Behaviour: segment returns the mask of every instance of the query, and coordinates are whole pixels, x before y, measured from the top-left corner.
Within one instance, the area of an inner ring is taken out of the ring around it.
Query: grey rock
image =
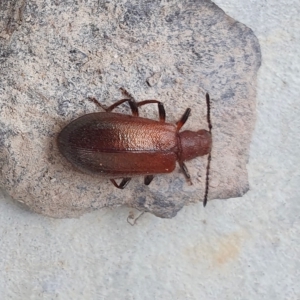
[[[160,72],[156,72],[158,73],[155,73],[147,79],[147,83],[152,87],[157,84],[161,77],[161,73]]]
[[[178,168],[173,174],[156,176],[150,186],[144,186],[142,177],[133,178],[126,190],[117,190],[107,179],[84,174],[74,169],[58,151],[56,143],[57,134],[70,121],[84,114],[98,110],[94,103],[87,101],[88,96],[94,96],[104,105],[108,106],[121,98],[120,88],[126,88],[137,100],[154,99],[162,101],[166,108],[168,122],[176,122],[188,106],[192,108],[192,115],[184,128],[194,130],[207,128],[205,95],[208,91],[212,98],[213,147],[210,177],[209,199],[223,199],[242,196],[249,189],[246,165],[255,119],[256,75],[261,62],[260,48],[256,37],[250,29],[226,15],[223,11],[210,1],[115,1],[37,1],[15,0],[0,3],[0,167],[0,185],[12,198],[28,207],[32,211],[56,218],[75,217],[96,209],[125,205],[150,212],[160,217],[172,218],[183,206],[203,200],[207,157],[200,157],[186,163],[192,178],[193,185],[188,185]],[[157,118],[157,106],[150,105],[142,108],[143,115],[152,118]],[[128,113],[129,109],[125,104],[118,111]]]

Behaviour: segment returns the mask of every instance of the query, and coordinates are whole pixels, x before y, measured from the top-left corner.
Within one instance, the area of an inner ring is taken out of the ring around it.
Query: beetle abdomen
[[[118,176],[151,174],[168,173],[174,170],[177,157],[177,141],[176,128],[173,124],[163,123],[148,119],[126,115],[111,113],[92,113],[81,117],[73,121],[62,130],[58,137],[58,147],[62,154],[75,166],[85,172],[112,177]]]

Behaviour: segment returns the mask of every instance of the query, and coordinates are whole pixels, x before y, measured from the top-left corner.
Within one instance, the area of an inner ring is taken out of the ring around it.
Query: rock
[[[161,75],[161,73],[154,73],[152,76],[147,79],[147,82],[150,87],[152,87],[157,84],[160,79]]]
[[[160,217],[172,218],[183,206],[203,200],[207,157],[200,157],[186,163],[192,178],[193,185],[188,185],[178,167],[172,174],[156,176],[150,186],[143,185],[143,178],[133,178],[125,190],[117,190],[107,179],[84,174],[74,169],[57,150],[56,138],[61,129],[72,120],[84,114],[97,111],[96,105],[87,100],[88,96],[96,97],[103,105],[108,106],[122,98],[120,88],[125,88],[139,101],[145,99],[157,99],[165,104],[168,122],[175,123],[188,106],[192,109],[192,114],[184,128],[194,130],[207,129],[205,93],[209,92],[212,99],[211,115],[213,126],[213,146],[210,179],[209,199],[223,199],[242,196],[249,189],[246,166],[255,117],[256,77],[261,61],[260,46],[251,29],[227,16],[223,11],[210,1],[127,1],[123,0],[72,2],[14,0],[0,5],[0,105],[1,109],[0,130],[0,185],[14,199],[22,203],[34,212],[57,218],[76,217],[95,209],[125,205],[150,212]],[[158,116],[156,104],[142,107],[142,115],[155,120]],[[124,105],[117,111],[129,113],[128,107]]]

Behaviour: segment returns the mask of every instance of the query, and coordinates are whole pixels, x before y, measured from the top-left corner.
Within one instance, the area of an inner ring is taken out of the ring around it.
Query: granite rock
[[[152,213],[159,217],[172,218],[185,205],[203,200],[207,157],[200,157],[186,163],[192,178],[193,185],[188,185],[178,167],[171,175],[157,175],[149,187],[144,185],[141,177],[133,178],[126,190],[117,190],[107,179],[84,174],[74,169],[57,150],[56,138],[61,129],[72,120],[84,114],[100,110],[94,104],[86,99],[90,96],[96,97],[103,105],[108,106],[122,98],[120,88],[124,88],[132,94],[136,100],[157,99],[164,103],[167,114],[167,122],[175,123],[188,106],[192,109],[192,114],[184,128],[194,130],[207,129],[205,95],[208,91],[212,99],[211,115],[213,126],[213,145],[210,178],[209,199],[223,199],[242,196],[248,189],[247,163],[250,143],[255,121],[256,76],[261,62],[260,46],[251,29],[229,17],[211,1],[136,1],[75,1],[15,0],[0,3],[0,12],[0,185],[11,197],[33,211],[45,215],[58,218],[79,216],[86,212],[106,207],[125,205]],[[157,106],[149,105],[142,108],[142,115],[151,118],[157,118]],[[128,107],[124,105],[119,108],[119,112],[129,113]]]

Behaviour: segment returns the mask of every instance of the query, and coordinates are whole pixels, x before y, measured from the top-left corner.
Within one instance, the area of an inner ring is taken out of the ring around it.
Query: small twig
[[[127,222],[132,226],[134,226],[137,222],[137,221],[145,212],[144,210],[135,220],[134,218],[134,213],[132,212],[130,212],[128,217],[127,218]],[[129,221],[130,220],[134,220],[133,222]]]

